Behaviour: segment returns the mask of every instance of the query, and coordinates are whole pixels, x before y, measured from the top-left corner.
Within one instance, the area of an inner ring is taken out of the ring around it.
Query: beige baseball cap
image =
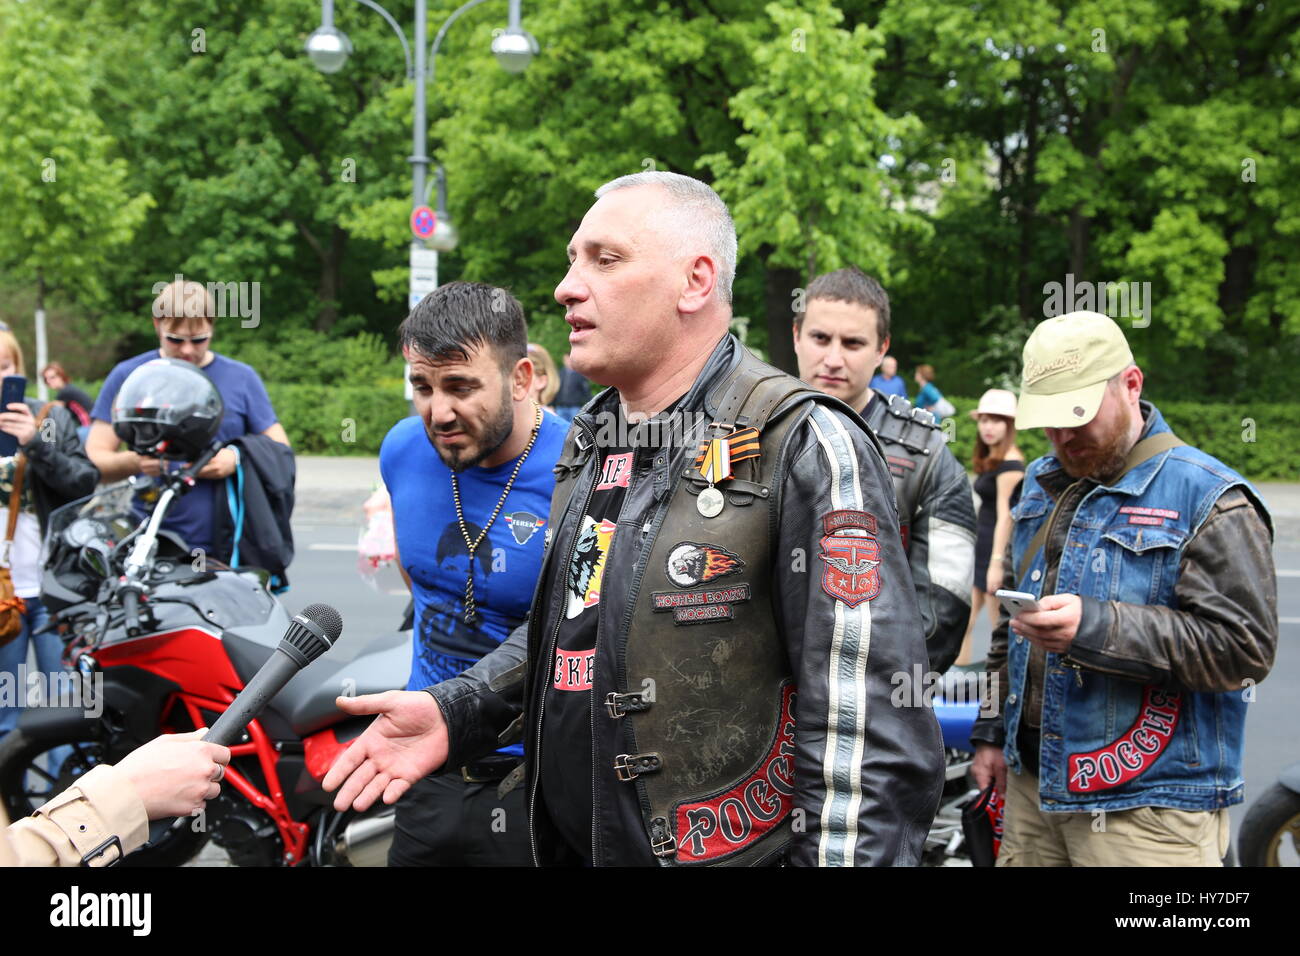
[[[1098,413],[1108,379],[1134,363],[1132,354],[1122,331],[1112,319],[1097,312],[1077,311],[1043,321],[1034,330],[1023,348],[1023,371],[1016,424],[1018,428],[1067,428],[1085,425]]]

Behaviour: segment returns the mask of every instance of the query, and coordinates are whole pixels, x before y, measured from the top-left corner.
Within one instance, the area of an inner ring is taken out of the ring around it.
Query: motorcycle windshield
[[[51,547],[69,527],[79,520],[92,519],[100,523],[109,533],[110,540],[114,543],[123,539],[139,525],[139,519],[132,511],[131,502],[136,490],[130,480],[126,479],[103,487],[86,497],[63,505],[51,512],[47,528],[45,549],[47,554],[51,552]]]

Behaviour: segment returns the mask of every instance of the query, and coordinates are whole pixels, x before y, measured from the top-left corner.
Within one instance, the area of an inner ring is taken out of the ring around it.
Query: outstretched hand
[[[367,810],[381,795],[385,804],[393,804],[417,781],[442,765],[448,756],[449,746],[447,727],[438,704],[431,695],[422,691],[390,691],[386,693],[353,698],[339,697],[336,702],[341,710],[354,715],[377,714],[377,718],[331,767],[322,784],[327,792],[342,786],[334,800],[335,810],[343,811],[350,806],[359,812]]]

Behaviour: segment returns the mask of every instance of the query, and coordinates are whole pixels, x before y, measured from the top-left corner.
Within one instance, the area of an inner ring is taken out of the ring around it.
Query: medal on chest
[[[743,429],[733,429],[722,435],[709,438],[702,442],[694,465],[702,479],[708,483],[708,487],[702,490],[697,497],[697,510],[706,520],[716,517],[722,512],[725,502],[724,494],[715,486],[725,481],[733,479],[733,464],[759,456],[758,430],[752,427]],[[729,427],[715,422],[710,428],[722,430]]]

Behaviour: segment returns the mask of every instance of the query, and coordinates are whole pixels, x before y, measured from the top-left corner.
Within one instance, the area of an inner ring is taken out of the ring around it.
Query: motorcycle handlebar
[[[123,607],[125,615],[125,622],[129,635],[139,630],[139,617],[138,613],[139,593],[132,589],[126,591],[123,595]]]

